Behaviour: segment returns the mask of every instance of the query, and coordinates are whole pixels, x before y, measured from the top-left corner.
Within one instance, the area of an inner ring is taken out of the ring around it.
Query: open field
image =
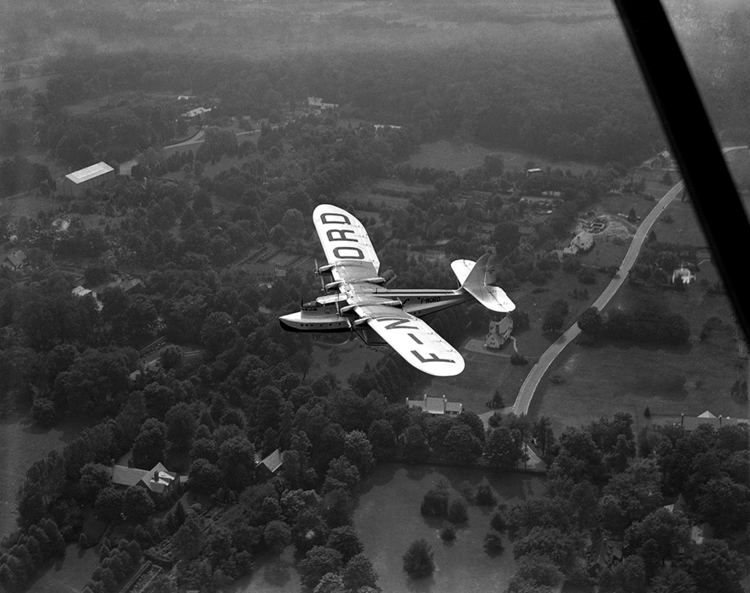
[[[747,377],[747,360],[738,356],[733,319],[728,301],[724,295],[711,295],[698,283],[694,283],[683,293],[666,290],[637,288],[627,285],[612,299],[607,308],[629,308],[644,300],[660,303],[668,310],[681,314],[689,321],[691,328],[691,346],[679,349],[666,349],[625,344],[605,344],[589,347],[572,344],[550,370],[549,376],[556,375],[562,382],[554,384],[544,379],[531,406],[530,415],[551,417],[557,430],[566,425],[577,425],[617,411],[630,412],[638,425],[644,421],[643,412],[647,405],[654,416],[697,415],[708,409],[714,413],[737,417],[748,417],[747,404],[733,400],[729,394],[736,379]],[[697,339],[705,323],[711,317],[718,317],[723,323],[722,329],[714,331],[702,342]]]
[[[483,550],[484,536],[490,531],[489,523],[493,510],[487,507],[468,506],[468,523],[457,528],[457,538],[452,545],[444,545],[439,537],[439,529],[449,524],[438,520],[424,520],[419,511],[420,502],[427,490],[441,480],[448,484],[452,497],[457,497],[460,484],[467,480],[475,489],[482,481],[489,481],[501,502],[513,503],[542,493],[543,480],[526,474],[490,473],[470,469],[423,466],[405,466],[394,464],[381,464],[361,485],[359,502],[355,510],[353,523],[364,545],[365,551],[379,577],[378,586],[389,593],[425,592],[436,593],[483,593],[491,591],[504,591],[515,570],[511,543],[504,537],[505,551],[498,557],[489,557]],[[418,538],[425,538],[433,548],[436,571],[431,578],[413,582],[402,569],[402,557],[410,544]]]
[[[408,160],[414,167],[427,167],[450,170],[460,173],[464,172],[468,169],[482,165],[486,156],[492,154],[499,155],[503,158],[505,170],[521,170],[532,167],[550,167],[570,170],[574,174],[584,173],[588,170],[596,171],[600,168],[595,165],[570,161],[552,161],[539,156],[511,149],[497,149],[484,147],[468,142],[454,142],[447,140],[440,140],[432,143],[422,144],[417,152]]]
[[[566,426],[577,426],[619,411],[631,413],[637,429],[644,425],[644,409],[648,406],[653,416],[677,416],[681,413],[696,416],[707,409],[716,415],[747,418],[747,405],[734,401],[730,395],[731,386],[740,374],[747,375],[743,368],[738,368],[738,359],[715,345],[694,345],[689,351],[683,352],[618,345],[583,347],[576,343],[570,346],[549,372],[559,377],[561,382],[556,384],[544,380],[531,405],[529,413],[531,417],[549,416],[557,433]]]
[[[99,555],[94,547],[81,552],[77,544],[69,544],[66,549],[66,554],[63,559],[54,563],[51,568],[45,571],[41,577],[32,584],[28,590],[29,593],[71,593],[81,591],[90,578],[93,571],[99,564]]]

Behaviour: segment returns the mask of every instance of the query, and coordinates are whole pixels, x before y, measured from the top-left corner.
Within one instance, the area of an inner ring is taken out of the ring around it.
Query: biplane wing
[[[313,211],[314,224],[320,241],[322,245],[334,280],[345,282],[364,282],[381,280],[378,276],[380,262],[365,228],[358,219],[341,208],[328,204],[320,204]]]
[[[425,322],[401,309],[389,306],[376,304],[355,307],[355,312],[387,343],[410,364],[422,372],[437,376],[452,376],[460,374],[464,369],[465,363],[461,354],[446,341]]]

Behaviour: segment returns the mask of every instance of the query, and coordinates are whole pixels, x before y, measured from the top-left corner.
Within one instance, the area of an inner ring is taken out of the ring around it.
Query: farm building
[[[459,402],[449,402],[444,394],[442,397],[432,397],[425,394],[422,400],[411,400],[406,397],[406,405],[410,408],[418,408],[427,413],[434,415],[459,415],[463,409],[463,404]]]
[[[102,161],[100,162],[80,170],[67,174],[63,180],[62,189],[63,194],[76,197],[84,195],[87,190],[100,185],[108,179],[114,176],[114,168]]]

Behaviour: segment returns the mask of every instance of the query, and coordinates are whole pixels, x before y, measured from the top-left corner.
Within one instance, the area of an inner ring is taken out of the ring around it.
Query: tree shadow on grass
[[[407,587],[410,592],[419,593],[428,593],[432,589],[435,584],[434,578],[431,574],[431,576],[418,579],[407,578]]]

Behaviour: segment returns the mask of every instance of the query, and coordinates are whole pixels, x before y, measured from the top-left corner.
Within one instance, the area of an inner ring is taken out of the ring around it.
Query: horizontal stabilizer
[[[490,254],[484,254],[471,268],[467,274],[466,270],[472,262],[468,260],[457,260],[451,263],[451,267],[458,278],[462,283],[462,288],[489,310],[501,313],[507,313],[515,310],[515,305],[501,288],[487,284],[487,268]]]

